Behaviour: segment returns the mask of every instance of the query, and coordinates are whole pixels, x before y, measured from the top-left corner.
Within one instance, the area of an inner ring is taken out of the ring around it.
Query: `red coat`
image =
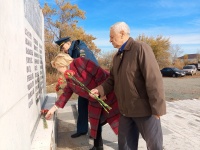
[[[56,103],[56,105],[62,108],[63,108],[73,93],[79,94],[78,95],[88,99],[89,101],[88,111],[91,128],[91,132],[90,133],[93,138],[96,138],[96,135],[99,122],[101,116],[101,120],[106,120],[108,124],[109,123],[115,134],[118,134],[118,128],[119,112],[117,100],[115,95],[113,91],[106,95],[107,99],[104,101],[113,109],[111,109],[108,114],[100,105],[98,101],[94,99],[89,96],[88,92],[82,89],[79,84],[70,79],[66,79],[67,83],[66,87],[64,88],[64,92],[59,98]],[[90,90],[96,87],[106,80],[108,78],[109,74],[109,73],[104,70],[91,61],[82,57],[81,57],[74,59],[72,63],[70,65],[70,70],[76,71],[74,77],[85,85]]]

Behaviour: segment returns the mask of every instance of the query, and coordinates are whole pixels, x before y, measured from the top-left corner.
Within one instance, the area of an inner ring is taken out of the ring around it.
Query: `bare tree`
[[[183,51],[179,45],[174,45],[172,46],[171,46],[169,51],[171,55],[172,59],[172,64],[174,64],[177,59],[183,52]]]

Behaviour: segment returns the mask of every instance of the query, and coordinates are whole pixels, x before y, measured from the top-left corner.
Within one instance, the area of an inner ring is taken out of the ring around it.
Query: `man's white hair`
[[[128,25],[124,22],[118,22],[116,23],[109,28],[112,29],[116,32],[119,33],[120,31],[124,31],[126,34],[130,35],[130,29]]]

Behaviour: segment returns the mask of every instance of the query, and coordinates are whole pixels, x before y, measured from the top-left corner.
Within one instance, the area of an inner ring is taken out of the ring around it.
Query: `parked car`
[[[186,73],[186,75],[193,75],[197,73],[197,69],[195,65],[187,65],[183,67],[183,69]]]
[[[167,68],[163,68],[161,71],[162,76],[175,77],[182,77],[186,75],[185,71],[179,69],[174,67],[165,67]]]

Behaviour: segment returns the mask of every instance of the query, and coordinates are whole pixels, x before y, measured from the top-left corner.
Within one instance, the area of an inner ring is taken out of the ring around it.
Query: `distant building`
[[[200,54],[186,54],[182,56],[178,58],[178,59],[182,60],[187,59],[188,62],[196,63],[200,62]]]
[[[200,54],[186,54],[178,58],[180,60],[184,62],[188,62],[185,64],[191,65],[195,65],[199,71],[200,69]]]

